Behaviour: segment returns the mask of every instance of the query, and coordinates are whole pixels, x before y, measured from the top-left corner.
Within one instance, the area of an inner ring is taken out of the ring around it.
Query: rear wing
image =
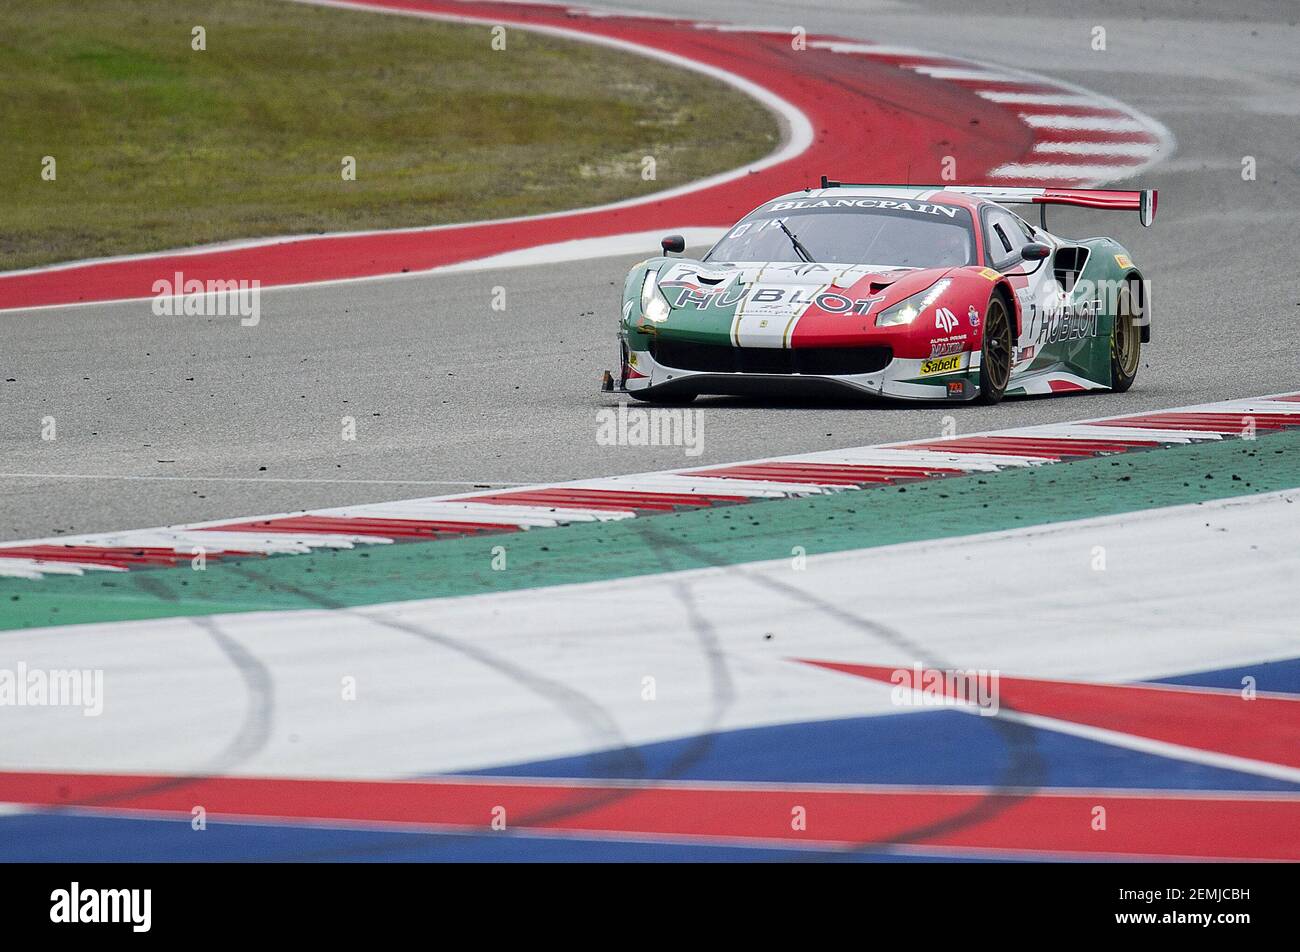
[[[945,191],[968,195],[1001,204],[1066,205],[1112,210],[1138,210],[1142,226],[1150,226],[1154,221],[1158,196],[1157,190],[1115,190],[1072,188],[1045,188],[990,186],[937,186],[863,185],[833,181],[822,176],[822,189],[852,184],[856,187],[869,187],[887,189],[928,190]]]

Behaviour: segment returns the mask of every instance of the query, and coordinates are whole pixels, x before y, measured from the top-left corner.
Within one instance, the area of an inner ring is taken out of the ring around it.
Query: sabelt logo
[[[950,356],[928,359],[922,363],[920,369],[920,376],[928,376],[954,372],[963,369],[964,354],[955,354]]]

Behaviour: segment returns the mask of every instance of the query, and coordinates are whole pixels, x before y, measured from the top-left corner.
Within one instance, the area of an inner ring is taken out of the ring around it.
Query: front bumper
[[[633,396],[691,394],[714,395],[860,396],[936,402],[962,402],[974,399],[979,393],[979,352],[968,352],[961,355],[960,367],[948,372],[924,374],[926,360],[892,357],[880,369],[864,373],[812,373],[794,372],[768,373],[744,371],[695,370],[669,366],[659,361],[648,351],[629,351],[625,342],[620,340],[620,371],[615,389]],[[770,359],[751,362],[757,366],[778,361]]]

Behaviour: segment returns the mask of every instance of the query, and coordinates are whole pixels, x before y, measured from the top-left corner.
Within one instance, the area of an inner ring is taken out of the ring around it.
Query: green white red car
[[[914,400],[997,402],[1005,395],[1130,388],[1137,374],[1141,345],[1151,338],[1145,279],[1125,247],[1110,237],[1066,240],[1016,215],[1007,205],[1057,204],[1140,211],[1143,226],[1152,223],[1156,205],[1155,191],[990,187],[913,187],[841,184],[823,179],[820,186],[774,198],[746,215],[701,259],[677,257],[684,245],[677,235],[663,239],[664,255],[638,263],[627,275],[619,327],[619,371],[604,386],[647,402],[686,402],[701,394],[855,394]]]

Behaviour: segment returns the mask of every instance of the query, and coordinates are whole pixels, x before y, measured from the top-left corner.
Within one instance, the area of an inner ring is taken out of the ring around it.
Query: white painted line
[[[522,515],[515,511],[509,511],[499,514],[488,514],[421,504],[422,500],[412,500],[353,507],[339,507],[327,510],[312,510],[308,515],[344,518],[395,519],[473,524],[478,523],[488,523],[516,527],[521,529],[553,527],[571,522],[585,522],[598,520],[586,518],[561,517],[557,514],[538,509],[527,515]]]
[[[1022,179],[1035,180],[1047,178],[1072,182],[1088,182],[1102,180],[1117,180],[1130,177],[1144,166],[1102,165],[1070,164],[1066,163],[1012,163],[997,167],[988,174],[991,179]]]
[[[95,542],[106,547],[147,547],[170,548],[179,553],[190,554],[194,546],[202,546],[206,552],[214,554],[231,551],[248,551],[266,554],[298,554],[309,552],[314,548],[352,548],[360,537],[351,535],[339,536],[316,534],[293,534],[273,532],[259,532],[224,531],[199,529],[186,531],[164,530],[138,530],[116,535],[107,535]],[[365,536],[363,541],[367,545],[374,536]]]
[[[1160,443],[1181,444],[1203,441],[1214,441],[1222,439],[1223,435],[1216,432],[1185,430],[1152,429],[1148,428],[1065,424],[1059,425],[1049,424],[1036,431],[1034,435],[1055,438],[1094,440],[1146,440]],[[1012,430],[1006,435],[1019,435]]]
[[[965,67],[944,67],[924,65],[907,65],[903,67],[936,79],[1005,82],[1021,82],[1010,75],[990,69],[980,69]]]
[[[812,41],[808,46],[818,49],[825,49],[835,53],[888,57],[904,57],[908,56],[933,59],[944,58],[938,54],[907,46],[893,46],[868,43],[837,41]]]
[[[44,575],[82,575],[87,571],[126,571],[121,568],[90,563],[80,563],[23,558],[19,559],[0,559],[0,577],[11,577],[37,581]]]
[[[792,35],[793,28],[785,26],[763,26],[759,25],[751,26],[733,24],[700,22],[694,24],[695,29],[710,30],[726,33],[774,34],[788,36]]]
[[[1036,142],[1034,146],[1034,152],[1046,154],[1124,156],[1147,159],[1158,153],[1158,144],[1154,142],[1114,142],[1079,140],[1068,141],[1049,140]]]
[[[874,447],[867,447],[813,452],[799,457],[799,461],[814,462],[845,463],[853,465],[908,466],[924,466],[973,472],[995,472],[1006,466],[1019,467],[1036,464],[1037,462],[1006,461],[1008,457],[994,457],[983,454],[949,453],[933,450],[910,450],[909,449]]]
[[[235,477],[229,476],[142,474],[111,474],[0,472],[0,478],[51,480],[56,479],[204,482],[315,484],[459,486],[480,487],[484,486],[508,488],[524,485],[520,483],[470,480],[376,479],[330,478]]]
[[[1020,117],[1025,124],[1035,128],[1041,128],[1078,131],[1092,131],[1114,133],[1147,131],[1141,122],[1124,115],[1096,116],[1084,116],[1061,114],[1043,114],[1021,113]]]
[[[614,10],[570,5],[556,0],[500,0],[504,3],[517,3],[524,6],[532,5],[537,2],[553,6],[564,6],[567,14],[595,19],[643,19],[670,22],[683,22],[688,18],[677,14],[631,9]]]
[[[324,548],[351,549],[357,545],[390,544],[394,541],[387,537],[369,534],[329,533],[308,531],[298,532],[270,532],[260,533],[254,529],[245,533],[235,532],[214,533],[214,548],[217,544],[217,538],[224,541],[232,535],[246,535],[248,541],[244,547],[254,549],[261,545],[274,548],[295,543],[307,549]],[[201,539],[207,530],[191,530]],[[139,545],[132,539],[127,545]]]
[[[1096,104],[1096,100],[1089,96],[1054,93],[1048,94],[990,90],[979,90],[976,95],[987,100],[999,103],[1026,105],[1061,106],[1091,106]]]
[[[1300,768],[1152,739],[1136,734],[1131,734],[1045,716],[1008,711],[999,711],[999,718],[1127,749],[1213,768],[1236,771],[1300,784]]]
[[[826,493],[826,487],[810,484],[805,487],[792,487],[790,483],[745,479],[735,479],[716,477],[695,477],[678,474],[634,475],[592,479],[566,484],[573,487],[619,491],[676,493],[684,494],[699,493],[740,496],[757,499],[780,498],[801,490],[813,494]]]
[[[475,504],[471,495],[345,507],[301,513],[311,515],[350,515],[358,517],[377,517],[393,508],[422,512],[420,519],[511,524],[512,523],[553,525],[565,522],[593,522],[632,518],[636,515],[632,510],[596,510],[535,505],[518,505],[483,503]],[[527,487],[533,490],[556,488],[556,484]]]

